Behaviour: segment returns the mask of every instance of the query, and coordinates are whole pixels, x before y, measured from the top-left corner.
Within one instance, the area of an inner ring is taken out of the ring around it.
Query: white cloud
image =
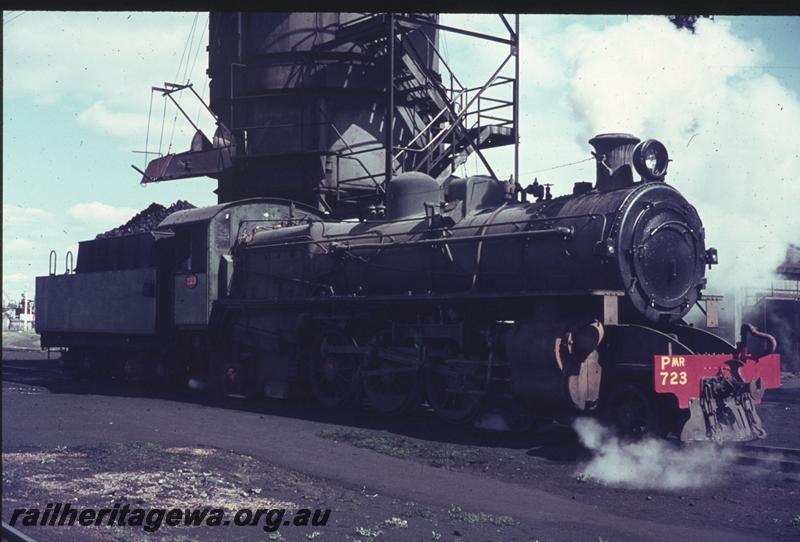
[[[21,238],[16,238],[10,241],[4,243],[3,254],[24,254],[39,249],[41,245],[37,242],[29,239]]]
[[[7,282],[11,283],[22,282],[28,281],[28,277],[26,274],[18,272],[7,274],[3,274],[3,282]]]
[[[599,132],[630,132],[641,138],[657,138],[666,144],[673,162],[666,181],[680,189],[698,211],[705,224],[707,244],[720,249],[720,265],[709,273],[710,288],[719,291],[768,280],[784,255],[787,242],[800,242],[800,214],[796,211],[800,195],[800,182],[795,173],[800,154],[800,143],[792,136],[800,123],[800,103],[795,95],[772,76],[747,68],[770,62],[761,42],[744,40],[731,33],[730,24],[723,20],[699,20],[696,34],[677,29],[664,17],[634,17],[595,31],[582,25],[572,25],[557,36],[543,36],[561,45],[538,51],[551,57],[540,61],[545,65],[560,65],[565,78],[567,113],[560,124],[552,115],[552,104],[545,110],[533,111],[532,118],[545,124],[552,134],[540,131],[538,146],[547,148],[548,163],[558,163],[554,149],[567,149],[566,135],[588,156],[587,139]],[[574,175],[578,168],[570,168],[563,174]],[[523,120],[527,100],[523,94]]]
[[[125,139],[122,150],[143,149],[147,131],[152,86],[174,81],[185,82],[188,77],[199,94],[207,93],[208,76],[204,73],[207,66],[207,13],[85,12],[31,12],[4,31],[3,83],[6,100],[27,99],[38,105],[65,103],[79,123],[108,136]],[[193,134],[190,124],[179,114],[173,126],[177,109],[168,101],[164,133],[166,146],[174,141],[174,151],[186,150]],[[186,91],[175,96],[189,115],[205,129],[213,130],[213,121],[197,100]],[[161,130],[162,110],[166,99],[156,92],[152,97],[149,151]],[[196,14],[197,20],[195,31],[190,33]]]
[[[48,212],[38,208],[30,207],[24,207],[20,205],[7,204],[3,204],[3,223],[5,227],[13,225],[27,225],[35,223],[40,223],[50,219],[52,215]]]
[[[122,146],[121,150],[130,151],[130,145],[140,148],[146,140],[148,125],[150,130],[148,145],[150,151],[156,151],[156,137],[160,135],[162,119],[154,115],[148,124],[148,114],[110,109],[102,99],[81,112],[78,116],[78,122],[102,134],[123,138],[128,146]],[[184,117],[171,115],[164,120],[164,151],[180,152],[188,149],[194,130]],[[213,127],[209,125],[210,117],[206,116],[199,120],[195,119],[200,127],[209,135],[213,133]],[[171,106],[174,113],[175,108]]]
[[[108,135],[134,138],[139,139],[146,133],[148,120],[147,116],[139,113],[112,111],[107,108],[103,100],[97,102],[79,114],[78,121],[82,124]]]
[[[4,31],[4,89],[8,97],[26,95],[41,103],[54,103],[68,96],[102,98],[115,107],[137,105],[147,108],[150,84],[174,80],[195,13],[31,12]],[[207,57],[204,49],[207,33],[197,55],[193,77],[205,81],[204,71]],[[197,26],[200,30],[194,35],[191,64],[194,58],[207,15],[200,13]]]
[[[649,128],[670,131],[690,130],[695,124],[697,115],[710,108],[715,108],[727,97],[729,79],[741,71],[740,66],[753,64],[758,54],[755,47],[731,34],[727,21],[698,21],[697,34],[678,30],[664,17],[641,17],[594,32],[580,25],[573,25],[564,32],[566,69],[570,72],[570,98],[577,115],[584,120],[587,130],[580,136],[583,140],[602,130],[625,131],[638,134]]]
[[[135,209],[123,207],[116,207],[96,201],[92,202],[75,204],[67,209],[67,215],[72,219],[77,222],[85,224],[115,226],[126,222],[139,211]]]

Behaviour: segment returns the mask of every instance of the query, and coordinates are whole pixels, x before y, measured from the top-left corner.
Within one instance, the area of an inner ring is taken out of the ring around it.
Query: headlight
[[[636,170],[645,181],[660,181],[665,178],[669,161],[668,153],[665,146],[659,141],[653,139],[649,139],[639,143],[634,149],[633,154],[633,163]]]

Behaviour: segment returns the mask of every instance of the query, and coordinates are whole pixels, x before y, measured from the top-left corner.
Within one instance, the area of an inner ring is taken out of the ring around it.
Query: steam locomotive
[[[521,419],[573,410],[603,413],[626,433],[674,435],[681,439],[748,440],[766,435],[754,407],[766,389],[779,386],[779,360],[773,339],[746,325],[738,346],[685,323],[683,317],[701,298],[706,267],[718,262],[715,249],[706,248],[702,223],[694,207],[665,180],[669,159],[663,143],[623,134],[601,134],[590,140],[597,163],[596,183],[577,182],[572,194],[555,197],[538,182],[525,188],[488,177],[451,178],[442,185],[423,173],[401,173],[388,184],[385,201],[374,204],[362,220],[333,221],[313,208],[285,199],[255,198],[172,213],[150,233],[81,242],[75,273],[37,277],[37,326],[43,347],[61,347],[66,369],[86,373],[150,374],[155,382],[204,380],[226,394],[286,397],[307,394],[331,409],[361,401],[390,416],[426,404],[448,423],[469,423],[490,405],[500,405]]]

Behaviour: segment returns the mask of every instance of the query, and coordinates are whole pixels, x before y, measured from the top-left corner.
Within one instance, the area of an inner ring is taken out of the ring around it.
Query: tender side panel
[[[156,328],[157,304],[156,300],[157,268],[140,268],[135,269],[36,277],[36,291],[37,309],[36,328],[38,332],[79,332],[145,334],[155,334]]]

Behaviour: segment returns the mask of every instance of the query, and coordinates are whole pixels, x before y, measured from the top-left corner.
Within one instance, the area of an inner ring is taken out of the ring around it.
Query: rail
[[[746,444],[733,447],[737,462],[743,465],[762,467],[771,471],[778,470],[785,473],[800,473],[800,449],[796,448],[768,446],[751,444]],[[795,480],[800,480],[800,478],[795,478]]]
[[[36,540],[28,536],[10,525],[3,521],[2,524],[2,538],[3,542],[7,541],[12,542],[36,542]]]

